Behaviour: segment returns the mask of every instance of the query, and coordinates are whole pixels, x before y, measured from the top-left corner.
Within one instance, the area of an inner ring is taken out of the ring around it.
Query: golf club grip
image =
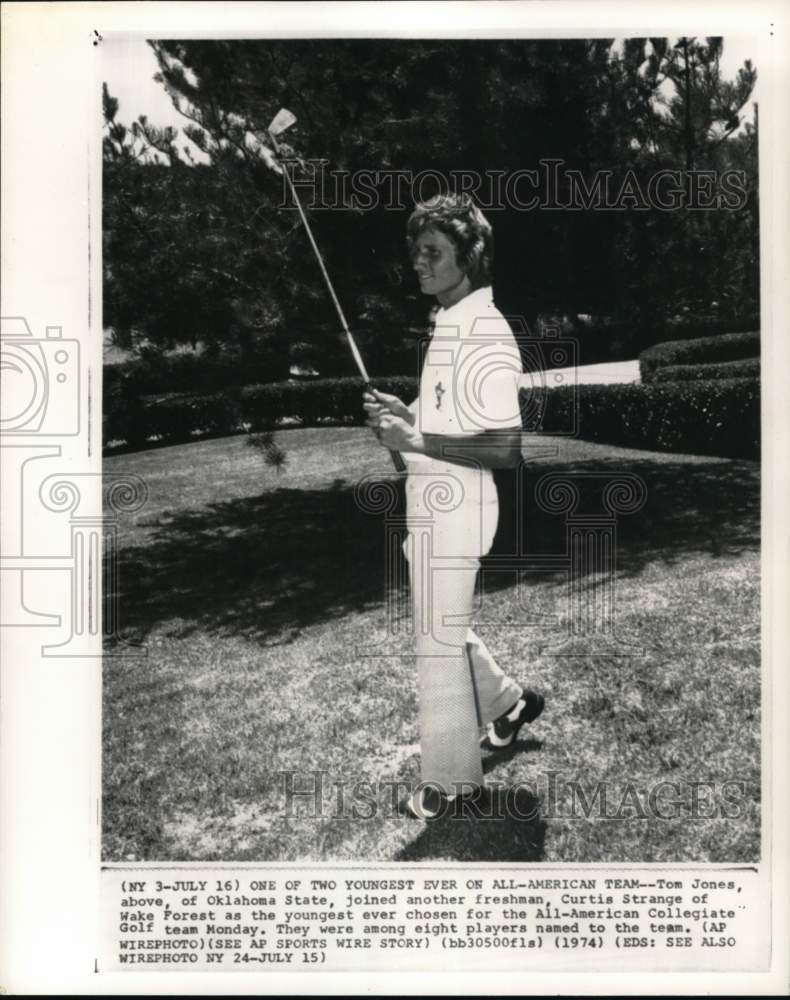
[[[400,452],[395,450],[389,449],[389,451],[394,467],[397,472],[402,473],[406,471],[406,464]],[[368,378],[364,374],[365,384],[365,388],[371,393],[375,391],[373,386]]]
[[[390,450],[390,454],[395,468],[397,472],[402,473],[406,471],[406,464],[400,452],[394,450]]]

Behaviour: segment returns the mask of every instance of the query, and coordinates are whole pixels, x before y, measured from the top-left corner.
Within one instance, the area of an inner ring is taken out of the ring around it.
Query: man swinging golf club
[[[500,749],[512,745],[523,725],[536,719],[543,709],[544,697],[521,687],[503,673],[480,638],[468,627],[480,558],[489,551],[497,527],[498,505],[491,469],[516,465],[520,459],[520,416],[517,385],[522,363],[511,329],[494,305],[490,284],[493,238],[489,223],[468,196],[442,196],[418,206],[408,221],[407,240],[421,290],[439,301],[433,337],[422,372],[418,397],[408,408],[400,399],[374,390],[288,171],[285,177],[343,329],[355,363],[367,387],[363,400],[370,424],[399,472],[407,468],[407,518],[409,533],[403,548],[409,561],[417,648],[422,779],[406,806],[412,814],[428,819],[441,815],[448,799],[482,793],[483,779],[478,727],[489,722],[487,746]],[[268,128],[269,141],[279,159],[278,136],[297,121],[291,112],[282,108]],[[282,173],[279,161],[263,150],[267,164]]]
[[[511,746],[525,723],[532,722],[543,710],[544,698],[505,675],[481,640],[469,627],[480,560],[490,549],[497,526],[498,500],[491,469],[516,465],[521,458],[518,378],[521,372],[520,353],[508,323],[494,305],[490,283],[493,243],[491,226],[468,196],[444,195],[417,206],[407,224],[407,244],[422,293],[436,297],[439,307],[422,369],[417,399],[408,407],[396,397],[369,388],[363,397],[368,420],[381,445],[404,456],[408,473],[406,488],[408,535],[403,547],[409,562],[416,641],[422,781],[405,805],[410,813],[429,820],[445,813],[448,801],[460,796],[477,800],[484,792],[479,726],[489,724],[483,746],[493,749]]]

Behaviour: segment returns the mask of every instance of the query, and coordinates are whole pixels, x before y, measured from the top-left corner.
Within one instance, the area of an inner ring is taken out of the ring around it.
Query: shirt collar
[[[441,307],[436,314],[436,322],[441,323],[453,322],[456,318],[470,310],[484,309],[493,303],[493,291],[491,286],[485,286],[474,290],[456,303],[447,308]]]

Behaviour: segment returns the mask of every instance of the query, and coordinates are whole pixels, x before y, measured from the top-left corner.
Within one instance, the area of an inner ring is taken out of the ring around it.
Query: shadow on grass
[[[543,859],[546,824],[540,819],[538,799],[524,787],[507,789],[492,788],[484,804],[451,803],[446,814],[426,824],[416,838],[397,853],[394,860],[408,862],[436,859],[448,859],[466,861],[513,861],[536,862]]]
[[[537,752],[543,748],[543,741],[530,738],[523,740],[517,740],[510,746],[493,750],[483,759],[482,764],[484,774],[488,774],[498,766],[525,752]]]
[[[256,497],[239,499],[160,518],[146,545],[119,552],[121,626],[125,634],[139,642],[156,625],[169,622],[172,635],[184,636],[197,631],[245,635],[269,646],[289,642],[304,628],[336,619],[350,612],[381,607],[385,591],[383,516],[362,512],[355,502],[353,482],[337,479],[329,488],[313,490],[278,488]],[[497,474],[500,497],[500,523],[493,554],[514,554],[520,526],[524,578],[530,579],[529,556],[564,552],[566,517],[541,511],[534,497],[537,479],[551,472],[573,477],[590,488],[582,491],[581,512],[601,513],[600,501],[591,495],[607,477],[627,473],[641,477],[648,493],[642,510],[617,519],[617,573],[634,576],[654,560],[669,564],[696,553],[727,557],[760,546],[759,464],[747,461],[713,461],[691,458],[625,459],[614,456],[609,460],[568,462],[536,461],[524,467],[523,502],[517,505],[514,473]]]

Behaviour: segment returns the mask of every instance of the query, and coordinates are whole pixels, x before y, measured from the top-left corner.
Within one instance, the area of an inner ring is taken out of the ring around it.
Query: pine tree
[[[251,359],[266,357],[270,377],[285,377],[293,361],[327,374],[353,374],[331,303],[280,176],[273,170],[265,129],[281,106],[291,108],[299,119],[286,138],[297,158],[326,161],[326,171],[476,171],[483,176],[538,168],[538,161],[553,158],[589,179],[608,169],[618,183],[630,169],[643,186],[658,169],[745,169],[754,182],[743,212],[517,210],[490,211],[496,234],[495,291],[503,311],[534,317],[548,310],[619,317],[638,326],[657,325],[680,308],[707,309],[713,300],[728,309],[756,300],[756,144],[736,133],[757,75],[748,62],[731,82],[720,76],[721,39],[632,38],[615,45],[612,39],[528,40],[277,40],[153,42],[162,81],[184,118],[184,132],[206,156],[208,164],[190,162],[174,133],[140,119],[128,129],[119,123],[117,102],[106,95],[105,200],[106,322],[126,345],[201,343],[251,369]],[[340,198],[337,211],[312,210],[313,227],[345,309],[374,373],[414,371],[413,335],[424,328],[429,304],[416,290],[404,252],[404,231],[409,208],[362,210],[350,195],[329,185],[328,196]]]

